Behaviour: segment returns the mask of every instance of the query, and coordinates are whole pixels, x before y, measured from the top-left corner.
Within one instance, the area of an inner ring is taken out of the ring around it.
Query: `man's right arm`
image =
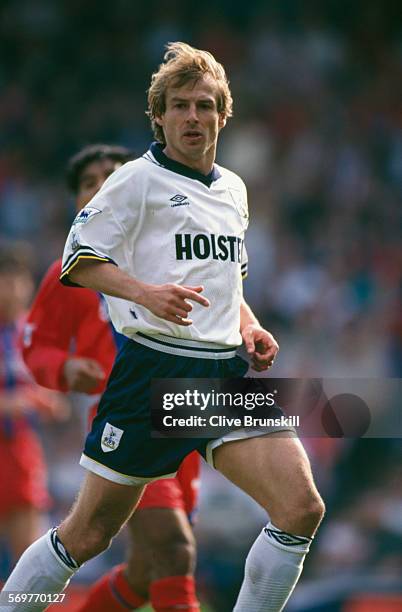
[[[140,159],[125,165],[112,174],[91,201],[76,218],[70,231],[64,252],[61,280],[64,284],[72,284],[93,289],[104,294],[126,300],[144,307],[158,317],[178,325],[187,326],[193,322],[187,317],[192,308],[188,300],[194,301],[205,307],[209,306],[209,301],[199,294],[203,291],[203,286],[189,287],[172,284],[153,285],[137,280],[124,271],[121,266],[131,256],[127,251],[128,235],[131,243],[140,232],[143,221],[146,200]]]
[[[188,300],[194,301],[207,308],[210,304],[208,300],[199,294],[204,290],[203,286],[181,286],[171,283],[160,285],[156,285],[145,283],[134,278],[115,265],[94,260],[79,260],[76,266],[69,271],[69,278],[72,282],[84,287],[90,288],[110,296],[121,298],[145,307],[158,317],[182,326],[191,325],[192,320],[188,318],[188,314],[193,309]]]

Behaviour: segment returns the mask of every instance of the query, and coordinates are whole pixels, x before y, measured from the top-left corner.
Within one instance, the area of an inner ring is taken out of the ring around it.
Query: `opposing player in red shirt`
[[[195,562],[195,543],[190,523],[196,504],[200,462],[198,453],[192,453],[182,464],[175,478],[163,479],[147,485],[136,512],[128,524],[135,546],[131,547],[127,564],[116,567],[93,586],[79,612],[110,612],[140,608],[149,600],[156,611],[167,612],[178,609],[198,611],[193,573]],[[99,394],[103,391],[118,349],[125,341],[124,337],[116,333],[109,320],[104,300],[100,294],[85,288],[72,290],[60,284],[61,260],[57,260],[49,269],[40,287],[27,321],[24,337],[24,359],[38,383],[52,389],[85,393],[91,397],[95,410]],[[104,145],[93,145],[83,149],[69,162],[68,185],[76,197],[76,211],[81,210],[91,199],[114,170],[131,158],[127,149]]]
[[[40,535],[43,511],[47,509],[50,501],[46,484],[46,468],[41,443],[36,431],[37,419],[35,413],[45,411],[55,417],[64,403],[60,404],[62,396],[39,387],[35,384],[22,359],[18,338],[23,322],[24,313],[32,293],[33,283],[28,263],[29,254],[22,243],[0,245],[0,492],[0,532],[7,540],[11,561],[15,561],[32,542]]]

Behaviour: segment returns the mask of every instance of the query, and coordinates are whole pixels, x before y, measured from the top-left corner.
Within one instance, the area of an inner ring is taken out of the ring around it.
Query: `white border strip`
[[[251,438],[264,436],[281,431],[292,431],[297,436],[295,429],[291,427],[271,427],[273,428],[257,429],[239,429],[219,438],[212,440],[206,445],[206,460],[211,467],[215,468],[213,457],[213,451],[218,447],[225,443]]]
[[[205,359],[229,359],[236,356],[236,348],[226,352],[215,352],[214,350],[202,351],[197,350],[194,345],[194,350],[185,347],[181,348],[169,345],[162,336],[156,335],[156,339],[162,338],[163,344],[155,342],[148,338],[144,338],[138,335],[135,335],[130,338],[136,342],[158,351],[170,354]],[[176,339],[169,337],[169,340],[175,343]],[[204,343],[203,348],[208,348],[207,343]],[[203,346],[200,342],[200,348]],[[213,348],[218,348],[217,346]]]
[[[184,347],[199,348],[206,348],[211,350],[216,349],[224,349],[228,350],[231,349],[236,350],[237,347],[232,347],[224,346],[220,344],[206,341],[199,341],[189,338],[190,339],[182,338],[178,338],[164,334],[159,333],[152,336],[164,342],[169,343],[177,344]],[[146,334],[143,332],[141,332],[149,338],[151,334]]]
[[[123,474],[116,471],[87,456],[83,453],[79,462],[82,467],[108,480],[121,485],[134,486],[144,485],[150,482],[161,479],[172,478],[176,476],[176,472],[161,476],[143,477],[132,476]]]

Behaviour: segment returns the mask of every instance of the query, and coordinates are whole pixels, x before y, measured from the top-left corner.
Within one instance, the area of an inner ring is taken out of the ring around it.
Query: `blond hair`
[[[233,102],[226,73],[222,65],[218,63],[212,54],[206,51],[196,49],[183,42],[171,42],[166,45],[167,50],[164,56],[164,62],[159,67],[158,71],[151,76],[151,84],[148,90],[148,110],[146,114],[150,117],[152,128],[156,139],[165,145],[165,139],[162,127],[156,123],[156,118],[164,114],[166,107],[166,94],[168,87],[178,88],[192,81],[197,81],[205,75],[209,75],[215,80],[217,87],[216,99],[218,112],[226,118],[232,116],[232,108]]]

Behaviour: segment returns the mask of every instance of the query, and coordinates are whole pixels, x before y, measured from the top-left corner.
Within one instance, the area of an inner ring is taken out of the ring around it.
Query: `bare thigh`
[[[278,432],[263,436],[226,443],[216,448],[214,452],[214,465],[219,471],[267,510],[273,523],[282,530],[309,536],[313,534],[323,514],[323,503],[315,486],[308,457],[300,441],[295,437],[290,437],[289,432]]]

